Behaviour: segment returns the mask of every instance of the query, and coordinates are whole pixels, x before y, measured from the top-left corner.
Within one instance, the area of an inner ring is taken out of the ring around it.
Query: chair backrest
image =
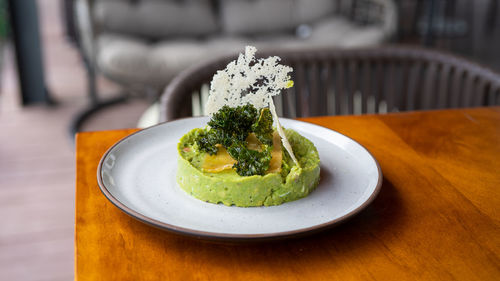
[[[402,46],[388,46],[376,48],[323,50],[279,51],[260,53],[261,58],[271,55],[281,56],[282,63],[292,66],[294,70],[292,76],[296,85],[275,98],[278,114],[290,118],[325,115],[337,115],[387,112],[496,105],[500,105],[500,75],[484,67],[453,55],[421,48]],[[195,66],[179,74],[166,88],[161,98],[161,122],[183,117],[202,115],[210,81],[217,70],[224,69],[229,61],[234,60],[236,56],[218,58],[210,62]]]

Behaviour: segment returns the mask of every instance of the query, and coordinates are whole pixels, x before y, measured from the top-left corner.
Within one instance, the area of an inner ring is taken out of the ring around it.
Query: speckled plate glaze
[[[330,227],[354,215],[367,206],[376,196],[381,186],[382,176],[378,163],[368,151],[355,141],[341,134],[326,128],[308,123],[284,118],[280,120],[284,127],[293,129],[312,141],[318,149],[321,162],[321,177],[319,186],[308,196],[302,199],[277,206],[244,208],[203,202],[185,193],[176,183],[177,153],[176,148],[179,138],[193,128],[205,126],[208,120],[205,116],[178,120],[165,123],[142,130],[123,139],[110,148],[103,156],[98,167],[97,178],[101,191],[111,202],[124,212],[141,221],[162,229],[186,235],[213,240],[236,241],[247,241],[279,239],[304,235]]]

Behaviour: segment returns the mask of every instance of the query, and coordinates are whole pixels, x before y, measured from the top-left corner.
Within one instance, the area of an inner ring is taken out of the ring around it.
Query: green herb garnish
[[[272,126],[273,122],[272,115],[269,109],[265,108],[261,110],[260,115],[257,121],[253,124],[251,129],[255,134],[261,143],[270,146],[272,146],[273,142],[273,130]]]
[[[196,141],[200,150],[213,155],[217,153],[218,149],[217,144],[224,146],[227,150],[230,156],[238,162],[233,167],[240,176],[263,175],[268,170],[271,157],[273,134],[272,124],[273,124],[272,116],[268,108],[262,108],[259,113],[256,108],[250,104],[234,107],[224,106],[216,113],[212,117],[208,124],[210,128],[206,133],[200,134]],[[254,133],[261,144],[262,151],[252,150],[248,148],[246,139],[250,133]]]

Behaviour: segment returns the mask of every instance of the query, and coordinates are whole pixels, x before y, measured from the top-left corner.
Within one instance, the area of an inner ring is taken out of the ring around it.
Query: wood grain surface
[[[75,278],[80,281],[87,280],[500,280],[500,107],[451,110],[374,115],[308,118],[304,120],[333,129],[354,139],[366,147],[380,163],[384,176],[381,192],[372,204],[359,214],[344,224],[311,236],[286,241],[245,244],[217,244],[188,238],[156,229],[133,219],[114,206],[101,194],[96,181],[97,165],[104,152],[117,141],[136,130],[105,131],[79,134],[77,138],[77,172],[76,185]]]

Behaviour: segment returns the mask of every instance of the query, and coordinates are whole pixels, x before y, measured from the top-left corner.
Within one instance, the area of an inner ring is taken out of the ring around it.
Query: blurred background
[[[154,124],[158,119],[158,99],[165,87],[178,73],[195,64],[210,58],[241,52],[247,44],[255,45],[259,50],[288,49],[354,48],[391,44],[411,44],[440,50],[461,56],[499,72],[500,68],[500,9],[498,0],[217,0],[0,0],[0,280],[71,280],[73,276],[73,246],[75,174],[74,132],[142,127]]]

